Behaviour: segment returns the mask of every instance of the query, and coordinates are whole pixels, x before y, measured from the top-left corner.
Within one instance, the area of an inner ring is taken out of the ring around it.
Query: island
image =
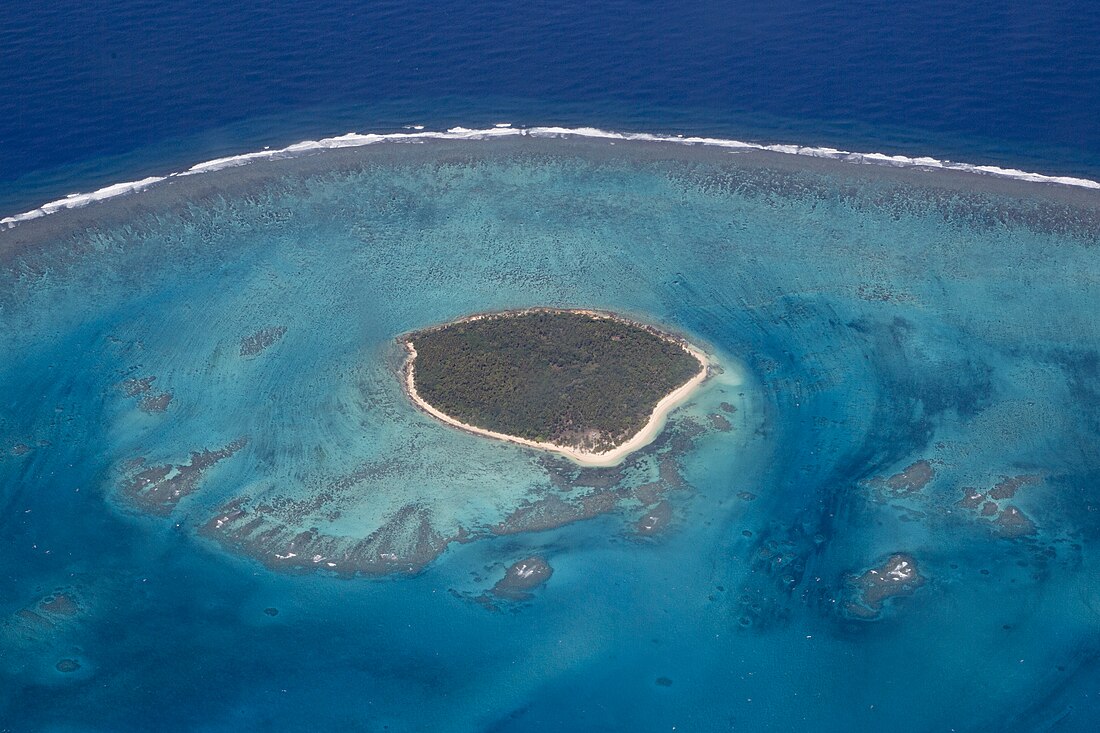
[[[561,454],[585,466],[615,466],[629,453],[648,444],[658,434],[668,413],[683,401],[706,379],[709,369],[706,354],[681,338],[611,313],[590,310],[535,308],[473,316],[408,334],[401,338],[407,351],[403,381],[407,394],[418,407],[438,419],[469,432]]]

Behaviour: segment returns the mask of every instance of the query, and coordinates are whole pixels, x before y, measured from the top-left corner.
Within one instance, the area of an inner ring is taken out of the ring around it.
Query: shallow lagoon
[[[360,730],[941,730],[1090,730],[1098,705],[1100,403],[1098,205],[1095,193],[977,177],[643,143],[527,139],[386,146],[272,162],[211,174],[0,231],[0,486],[5,592],[0,601],[0,717],[11,730],[288,730],[306,726]],[[712,352],[725,371],[671,418],[663,437],[616,469],[580,470],[561,460],[451,430],[412,409],[400,392],[397,334],[471,313],[533,305],[612,309],[686,335]],[[491,593],[511,564],[532,555],[547,559],[554,574],[522,600]],[[879,600],[865,580],[898,552],[914,562],[920,577]]]

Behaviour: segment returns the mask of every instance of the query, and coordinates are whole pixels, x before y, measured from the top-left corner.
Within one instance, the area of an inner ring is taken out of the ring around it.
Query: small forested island
[[[588,465],[610,465],[652,439],[668,411],[685,398],[707,377],[707,357],[680,338],[605,312],[540,308],[475,316],[406,335],[403,340],[409,355],[405,367],[405,385],[410,397],[425,411],[455,426],[493,437],[560,452]]]

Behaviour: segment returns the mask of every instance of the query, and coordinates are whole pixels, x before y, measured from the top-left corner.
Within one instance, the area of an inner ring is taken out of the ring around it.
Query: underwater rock
[[[724,432],[729,432],[732,428],[730,421],[722,415],[714,414],[709,416],[710,424],[715,429]]]
[[[1004,501],[1015,497],[1021,488],[1038,484],[1042,481],[1042,476],[1031,474],[1004,477],[986,492],[970,487],[964,489],[964,498],[955,505],[977,512],[974,520],[991,527],[994,534],[1005,539],[1016,539],[1036,534],[1037,528],[1031,518],[1015,505],[1003,505]]]
[[[658,502],[665,493],[669,487],[661,481],[654,481],[641,484],[634,488],[633,492],[636,499],[645,506],[650,506]]]
[[[339,516],[341,503],[348,494],[364,491],[362,482],[403,471],[406,467],[391,460],[369,463],[335,480],[309,487],[306,498],[265,494],[260,499],[242,496],[226,501],[198,532],[230,551],[254,558],[269,569],[294,572],[316,571],[344,576],[416,573],[444,552],[451,542],[469,542],[488,535],[508,535],[552,529],[631,507],[639,501],[649,514],[632,526],[641,535],[663,530],[671,517],[672,507],[662,501],[666,491],[685,486],[674,452],[692,447],[695,433],[685,439],[674,428],[624,464],[610,468],[583,468],[541,455],[537,463],[545,470],[550,488],[541,488],[507,512],[498,523],[469,532],[461,526],[441,525],[429,506],[418,502],[406,505],[387,518],[381,526],[363,528],[364,535],[334,533],[325,527]],[[136,475],[151,482],[162,481],[163,466],[153,473],[151,468]],[[639,473],[657,479],[632,486]],[[144,464],[132,462],[125,470],[139,472]]]
[[[143,398],[139,404],[139,408],[146,413],[162,413],[166,411],[173,398],[172,393],[160,393],[162,394],[150,395]]]
[[[133,378],[123,381],[120,386],[127,397],[134,397],[149,392],[152,387],[152,383],[157,379],[154,375],[141,378]]]
[[[985,497],[984,493],[977,489],[970,487],[963,488],[964,498],[957,502],[958,506],[969,509],[976,509],[981,506]]]
[[[138,405],[141,410],[147,413],[161,413],[166,411],[173,398],[173,394],[166,392],[157,394],[152,392],[153,384],[158,378],[152,375],[139,378],[130,378],[121,382],[118,386],[126,396],[132,398],[141,397]]]
[[[925,580],[920,574],[916,560],[910,554],[898,553],[892,555],[881,564],[847,580],[850,601],[844,605],[843,610],[852,617],[864,619],[875,619],[881,615],[885,603],[894,598],[910,595],[923,585]]]
[[[1002,537],[1011,538],[1021,537],[1035,534],[1036,530],[1035,524],[1031,519],[1015,506],[1010,505],[1001,511],[994,523],[995,532]]]
[[[57,592],[52,595],[45,597],[39,601],[38,608],[39,610],[48,614],[59,616],[74,616],[80,611],[80,607],[74,596],[64,592]]]
[[[493,527],[492,532],[498,535],[504,535],[553,529],[578,521],[591,518],[611,511],[618,507],[620,500],[630,497],[630,490],[622,488],[614,489],[598,489],[574,498],[567,499],[557,494],[551,494],[536,500],[526,502],[507,516],[504,520]]]
[[[684,487],[686,483],[680,471],[679,465],[676,459],[671,455],[663,455],[659,461],[658,468],[658,473],[661,481],[668,487],[674,489],[679,489]],[[678,455],[692,446],[693,440],[687,440],[685,445],[681,446],[677,445],[672,452]]]
[[[921,491],[934,477],[935,473],[931,462],[927,460],[921,460],[911,464],[900,472],[886,478],[879,477],[871,480],[869,484],[873,487],[893,497],[906,497]]]
[[[661,531],[671,522],[672,512],[671,504],[667,500],[662,500],[648,510],[646,514],[637,521],[635,525],[636,532],[640,535],[652,535]]]
[[[77,671],[82,667],[76,659],[66,658],[58,661],[56,665],[55,665],[58,672],[69,674]]]
[[[80,620],[86,608],[86,603],[82,601],[75,590],[71,588],[57,588],[52,592],[38,598],[0,620],[0,638],[20,639],[24,642],[35,643],[55,638],[59,633],[73,628]]]
[[[168,464],[148,468],[137,473],[121,484],[120,489],[124,496],[139,509],[158,516],[169,515],[181,499],[195,491],[206,471],[225,459],[232,456],[248,443],[247,437],[241,437],[219,450],[205,450],[192,452],[189,463],[176,465]],[[144,459],[135,459],[127,464],[134,470],[144,465]]]
[[[242,340],[240,346],[240,356],[245,357],[250,357],[257,356],[276,343],[285,335],[288,327],[282,326],[275,326],[261,329]]]
[[[1036,484],[1040,481],[1041,477],[1037,475],[1021,475],[1013,477],[1006,477],[996,484],[989,492],[990,499],[999,500],[1013,498],[1018,490],[1023,487]]]
[[[510,566],[505,573],[504,577],[493,586],[491,593],[498,597],[513,600],[524,600],[530,597],[530,591],[546,582],[553,573],[553,569],[543,557],[532,556],[518,561]]]
[[[238,499],[222,507],[218,514],[203,526],[200,533],[229,549],[252,557],[270,569],[292,571],[321,570],[345,576],[417,572],[441,554],[451,542],[467,540],[466,532],[462,529],[448,538],[434,528],[429,510],[414,504],[406,505],[387,521],[365,537],[341,536],[323,533],[314,528],[303,531],[289,521],[295,519],[299,502],[282,501],[279,511],[269,504],[249,506],[247,499]]]

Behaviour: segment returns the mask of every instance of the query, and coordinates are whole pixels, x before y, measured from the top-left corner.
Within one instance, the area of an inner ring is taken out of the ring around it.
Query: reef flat
[[[405,366],[405,384],[411,398],[426,411],[452,425],[488,436],[561,453],[588,465],[610,465],[652,440],[669,410],[688,397],[707,375],[707,357],[681,339],[611,314],[579,310],[535,308],[509,313],[484,314],[411,334],[402,339],[410,355]]]

